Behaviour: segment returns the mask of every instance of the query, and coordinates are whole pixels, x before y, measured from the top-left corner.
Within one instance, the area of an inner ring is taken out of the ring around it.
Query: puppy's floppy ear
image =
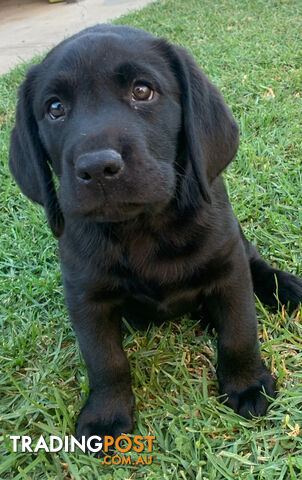
[[[29,71],[25,80],[19,90],[19,96],[16,115],[16,121],[15,126],[11,134],[10,144],[9,163],[10,170],[20,188],[24,194],[34,201],[44,206],[50,227],[54,235],[58,237],[62,234],[64,226],[64,219],[58,201],[51,171],[47,161],[47,156],[40,140],[37,123],[34,116],[33,109],[33,100],[35,75],[36,67],[32,67]]]
[[[180,191],[180,203],[184,207],[198,202],[198,196],[210,203],[210,185],[231,161],[237,152],[239,137],[239,130],[230,110],[227,106],[218,90],[211,83],[203,73],[188,52],[181,48],[170,44],[165,39],[158,39],[157,45],[165,57],[178,81],[183,118],[183,129],[180,141],[180,155],[178,161],[181,167],[179,171],[182,175]],[[186,161],[182,160],[185,152]]]

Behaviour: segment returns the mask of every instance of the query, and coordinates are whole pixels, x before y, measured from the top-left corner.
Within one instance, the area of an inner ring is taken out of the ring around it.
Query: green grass
[[[23,196],[9,175],[7,165],[9,133],[13,123],[17,89],[27,67],[22,65],[0,79],[1,167],[1,318],[0,430],[1,450],[0,479],[131,479],[168,480],[194,479],[199,480],[238,479],[302,479],[302,439],[298,426],[302,419],[302,352],[301,311],[288,316],[282,309],[274,315],[257,304],[262,355],[278,381],[279,394],[264,418],[249,421],[240,417],[218,402],[215,372],[216,357],[215,338],[210,332],[203,332],[196,321],[186,318],[181,326],[166,325],[159,329],[153,327],[147,332],[129,332],[124,343],[131,364],[134,390],[137,399],[136,434],[154,434],[156,438],[151,466],[127,467],[104,466],[100,460],[80,454],[13,453],[9,435],[29,435],[36,438],[42,434],[71,435],[77,414],[86,397],[88,388],[86,372],[64,305],[56,242],[47,227],[44,212]],[[223,93],[241,128],[241,146],[235,161],[224,175],[234,208],[248,237],[256,244],[265,258],[278,266],[301,276],[301,207],[302,203],[301,172],[301,94],[302,72],[299,51],[301,45],[300,0],[202,0],[164,0],[123,18],[118,22],[149,30],[189,49],[207,74]]]

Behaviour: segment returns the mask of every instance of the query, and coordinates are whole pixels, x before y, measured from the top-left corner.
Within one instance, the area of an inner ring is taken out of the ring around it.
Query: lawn
[[[257,302],[261,348],[266,363],[278,380],[279,393],[264,419],[244,420],[219,402],[215,375],[216,339],[212,332],[202,330],[198,322],[186,317],[181,325],[163,325],[160,329],[153,327],[147,332],[129,332],[123,341],[130,361],[137,404],[135,434],[155,435],[152,464],[143,466],[107,466],[98,459],[79,453],[13,453],[9,435],[28,435],[37,439],[40,435],[72,435],[77,414],[87,395],[88,387],[86,372],[65,307],[55,240],[48,229],[43,211],[25,198],[10,177],[7,166],[9,132],[13,124],[17,87],[23,79],[27,66],[22,64],[9,74],[0,78],[1,244],[0,254],[1,304],[0,397],[1,479],[72,479],[139,480],[298,479],[302,479],[302,343],[301,310],[289,316],[282,307],[275,315]],[[123,17],[116,22],[142,28],[187,48],[195,57],[201,67],[222,92],[240,126],[241,143],[238,156],[224,175],[234,209],[247,236],[271,263],[302,277],[301,252],[302,183],[301,160],[301,91],[302,77],[301,56],[301,3],[297,0],[162,0],[142,10]]]

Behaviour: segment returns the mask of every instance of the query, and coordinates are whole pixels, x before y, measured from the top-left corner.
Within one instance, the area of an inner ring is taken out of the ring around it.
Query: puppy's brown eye
[[[65,111],[64,106],[61,102],[57,101],[51,103],[48,110],[49,117],[54,120],[65,115]]]
[[[147,101],[152,99],[154,95],[154,91],[149,87],[146,85],[140,84],[136,84],[138,85],[135,85],[132,92],[132,96],[133,100],[138,100]]]

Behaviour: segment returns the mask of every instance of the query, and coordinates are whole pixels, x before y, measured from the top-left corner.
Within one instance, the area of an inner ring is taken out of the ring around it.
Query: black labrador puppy
[[[44,206],[50,227],[59,240],[63,280],[67,304],[89,375],[90,395],[78,418],[77,436],[116,435],[133,430],[132,416],[134,404],[128,361],[122,347],[121,316],[132,322],[162,321],[175,318],[204,306],[218,333],[218,362],[217,373],[221,393],[226,395],[228,405],[244,417],[264,415],[268,405],[264,391],[272,398],[275,393],[275,382],[260,358],[253,291],[267,305],[276,306],[276,281],[280,302],[295,308],[302,299],[302,281],[294,276],[270,267],[245,238],[233,212],[220,174],[235,156],[238,145],[238,127],[219,93],[186,51],[146,32],[123,26],[99,25],[87,29],[62,42],[50,52],[42,62],[30,69],[20,89],[15,126],[11,134],[10,169],[21,189],[32,200]],[[53,181],[52,170],[59,179],[58,197]]]

